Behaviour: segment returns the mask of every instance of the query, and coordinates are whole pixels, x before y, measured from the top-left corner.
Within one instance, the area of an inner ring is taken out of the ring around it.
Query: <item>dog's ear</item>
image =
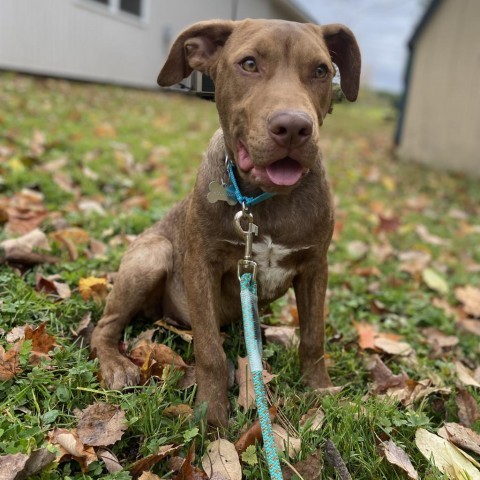
[[[321,27],[321,31],[333,62],[337,65],[340,71],[341,88],[347,99],[351,101],[355,101],[357,97],[359,89],[361,62],[361,57],[359,48],[354,35],[349,28],[341,24],[328,24]]]
[[[219,53],[233,30],[235,22],[226,20],[213,20],[211,21],[204,21],[194,24],[185,30],[177,37],[170,50],[167,60],[160,72],[157,81],[160,86],[169,86],[179,82],[191,74],[194,69],[212,76],[211,69],[218,57]]]

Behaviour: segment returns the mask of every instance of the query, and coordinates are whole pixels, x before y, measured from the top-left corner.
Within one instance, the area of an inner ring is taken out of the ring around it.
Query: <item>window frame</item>
[[[132,25],[141,26],[146,26],[149,22],[150,4],[150,0],[140,0],[140,15],[138,15],[125,11],[120,8],[120,0],[108,0],[108,4],[101,3],[94,0],[74,0],[75,5],[79,7],[86,8],[87,10],[114,18]]]

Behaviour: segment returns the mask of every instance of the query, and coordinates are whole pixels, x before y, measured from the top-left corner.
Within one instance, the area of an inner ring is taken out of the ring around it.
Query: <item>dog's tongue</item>
[[[291,186],[298,182],[303,172],[302,166],[296,161],[288,157],[286,157],[267,166],[266,169],[267,174],[271,182],[277,185],[286,186]]]

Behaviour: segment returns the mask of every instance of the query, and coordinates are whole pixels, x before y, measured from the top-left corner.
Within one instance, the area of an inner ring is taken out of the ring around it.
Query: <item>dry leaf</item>
[[[413,351],[412,347],[408,343],[404,342],[397,341],[383,336],[379,336],[374,340],[374,344],[377,349],[382,351],[391,355],[404,356],[409,356]]]
[[[196,442],[194,440],[190,448],[186,458],[177,474],[172,480],[201,480],[208,479],[208,477],[203,470],[198,468],[193,465],[195,458],[195,446]]]
[[[405,388],[408,378],[407,374],[403,372],[400,374],[394,375],[390,369],[383,362],[378,355],[373,355],[370,360],[369,364],[367,368],[370,372],[374,381],[373,389],[375,393],[384,393],[388,391],[388,389],[395,388]]]
[[[267,342],[281,345],[287,348],[297,347],[299,343],[298,330],[296,327],[282,326],[268,326],[264,331],[265,337]]]
[[[448,293],[449,288],[447,283],[444,278],[437,273],[437,272],[429,268],[427,268],[422,271],[422,278],[425,284],[431,289],[437,292],[444,294]]]
[[[460,319],[456,324],[456,326],[470,333],[480,336],[480,320],[466,319]]]
[[[480,420],[480,407],[478,403],[474,397],[465,389],[461,388],[458,392],[455,400],[459,410],[458,415],[461,423],[466,426],[470,426],[474,424],[477,420]]]
[[[38,272],[36,275],[36,284],[35,288],[37,292],[42,292],[48,295],[51,295],[60,299],[68,299],[71,295],[71,291],[68,285],[64,283],[56,281],[58,278],[58,276],[53,276],[45,277]]]
[[[108,473],[113,473],[121,471],[123,468],[119,460],[114,453],[109,450],[102,448],[98,448],[97,453],[98,459],[103,460],[107,469]]]
[[[8,200],[9,202],[7,207],[8,221],[4,227],[7,232],[19,234],[25,234],[35,229],[40,226],[47,216],[47,211],[43,203],[44,195],[38,191],[27,189],[23,189]]]
[[[404,450],[396,445],[391,439],[387,442],[382,442],[381,447],[385,456],[389,463],[397,466],[407,473],[408,477],[411,479],[416,480],[419,478],[417,472],[413,466],[408,456]]]
[[[29,457],[26,454],[18,453],[16,454],[12,454],[4,455],[0,456],[0,480],[15,480],[18,473],[22,471]]]
[[[376,350],[375,343],[374,344],[375,338],[378,334],[377,326],[364,322],[353,322],[355,328],[359,336],[359,340],[358,342],[361,349],[364,350],[369,349]]]
[[[205,472],[210,479],[215,475],[221,475],[227,480],[242,480],[242,470],[238,454],[233,444],[225,439],[218,439],[209,445],[202,459],[202,466]]]
[[[182,330],[172,325],[170,325],[164,320],[160,320],[155,322],[155,324],[161,327],[178,335],[185,341],[189,343],[191,343],[193,339],[193,331],[191,330]]]
[[[367,255],[369,251],[369,245],[362,241],[358,240],[354,240],[347,244],[347,252],[350,258],[354,261],[359,261]]]
[[[74,339],[81,339],[81,345],[86,346],[90,345],[91,337],[93,332],[94,326],[91,316],[91,312],[87,312],[82,319],[76,328],[71,330]]]
[[[235,373],[236,381],[239,386],[238,404],[246,410],[247,410],[255,406],[255,396],[252,378],[248,362],[248,357],[237,357],[238,367]],[[268,383],[277,376],[271,374],[265,370],[262,372],[264,384]]]
[[[438,431],[438,435],[445,439],[450,441],[459,447],[472,451],[480,455],[480,434],[469,428],[456,423],[447,423]]]
[[[274,424],[272,427],[273,431],[275,444],[278,452],[287,452],[289,458],[293,457],[301,451],[301,440],[288,434],[288,433],[284,428],[277,424]]]
[[[139,480],[160,480],[162,479],[158,476],[150,472],[145,471],[142,474],[139,478]]]
[[[480,288],[474,287],[468,285],[464,287],[459,287],[455,289],[455,295],[457,299],[464,305],[464,311],[468,314],[474,317],[480,317]]]
[[[107,446],[115,443],[122,438],[123,434],[127,427],[125,417],[125,413],[116,405],[100,402],[91,405],[84,409],[79,416],[77,431],[78,436],[84,444],[94,446]]]
[[[322,477],[322,468],[323,466],[321,449],[319,449],[314,453],[309,455],[303,460],[291,465],[285,465],[282,469],[284,480],[290,480],[293,478],[297,479],[299,474],[304,480],[320,480]]]
[[[300,425],[306,427],[310,431],[316,431],[320,430],[322,426],[325,419],[325,415],[324,411],[320,408],[312,408],[307,411],[307,413],[302,416],[300,421]]]
[[[21,372],[19,365],[19,355],[18,351],[13,348],[7,351],[4,350],[3,346],[0,345],[0,381],[6,381],[11,379],[17,374]]]
[[[465,366],[460,362],[456,360],[455,364],[457,376],[461,383],[466,386],[471,386],[475,387],[480,388],[480,383],[475,379],[472,371]]]
[[[438,236],[431,234],[425,226],[420,224],[415,227],[416,232],[423,241],[429,244],[439,246],[444,246],[449,245],[450,242]]]
[[[142,473],[151,469],[155,465],[166,457],[172,455],[176,453],[180,447],[171,444],[167,445],[161,446],[156,454],[150,455],[135,462],[130,468],[130,472],[133,478],[139,477]]]
[[[57,346],[55,337],[49,335],[46,331],[46,323],[44,322],[34,329],[29,325],[25,326],[24,335],[25,340],[32,340],[32,348],[29,362],[33,365],[40,363],[43,358],[49,359],[48,353],[56,346]]]
[[[33,249],[49,250],[50,248],[46,235],[40,229],[36,229],[20,237],[13,239],[8,239],[1,242],[0,245],[3,249],[3,255],[0,255],[0,261],[2,260],[11,263],[25,265],[29,266],[44,263],[55,263],[58,259],[50,255],[34,252]]]
[[[185,404],[179,404],[177,405],[172,405],[168,407],[163,410],[163,414],[167,417],[189,417],[193,414],[193,410],[189,405]]]
[[[458,345],[459,341],[458,337],[450,335],[445,334],[439,330],[433,327],[429,327],[422,330],[422,334],[424,335],[426,343],[431,345],[437,349],[449,349],[457,345]]]
[[[96,302],[100,302],[107,296],[108,292],[107,278],[88,277],[86,278],[81,278],[79,281],[79,292],[82,297],[85,301],[92,299]]]
[[[415,275],[423,272],[431,260],[431,255],[427,252],[412,250],[414,251],[407,251],[399,253],[400,267],[399,265],[400,270]]]
[[[480,472],[466,457],[464,453],[448,441],[421,428],[416,431],[415,441],[418,448],[425,458],[430,461],[443,473],[453,480],[466,480],[466,473],[471,480],[480,480]]]
[[[259,419],[257,419],[240,437],[235,444],[235,448],[239,454],[243,453],[249,446],[254,445],[257,441],[259,442],[263,439]],[[277,409],[272,405],[269,409],[269,415],[271,423],[275,420],[277,413]]]

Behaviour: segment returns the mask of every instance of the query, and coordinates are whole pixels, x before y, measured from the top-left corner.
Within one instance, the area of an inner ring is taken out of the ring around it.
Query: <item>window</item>
[[[120,0],[120,10],[140,17],[142,16],[142,1],[140,0]]]
[[[145,4],[150,0],[76,0],[81,4],[85,6],[91,5],[94,8],[97,4],[99,9],[105,8],[104,12],[113,15],[118,16],[119,18],[125,14],[125,19],[136,17],[142,21],[146,21],[146,12],[148,9]]]

